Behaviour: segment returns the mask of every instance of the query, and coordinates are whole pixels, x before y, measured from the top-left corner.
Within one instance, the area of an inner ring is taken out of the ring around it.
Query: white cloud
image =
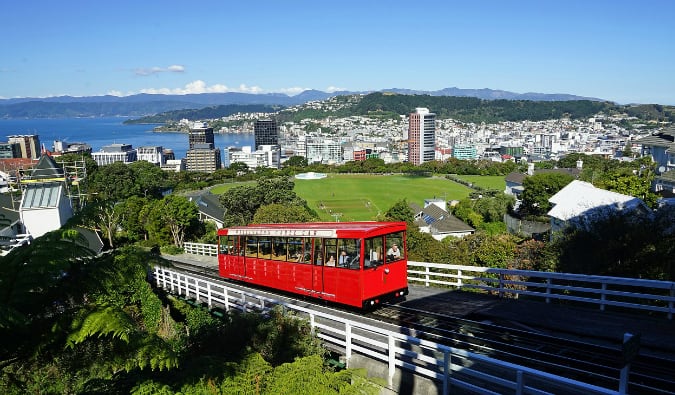
[[[311,88],[294,87],[290,87],[292,88],[283,88],[279,90],[279,93],[284,93],[290,96],[293,96],[301,93],[306,90],[308,90]]]
[[[167,68],[167,71],[172,72],[184,72],[185,70],[184,66],[180,65],[172,65]]]
[[[256,94],[261,93],[265,93],[263,89],[257,86],[248,86],[244,84],[239,85],[237,88],[230,88],[222,84],[217,84],[209,86],[202,80],[196,80],[187,84],[181,88],[151,88],[141,89],[139,93],[154,94],[174,94],[179,95],[188,94],[211,93],[217,93],[236,92]]]
[[[146,76],[166,72],[177,72],[181,73],[185,71],[185,67],[181,65],[172,65],[166,68],[157,67],[145,68],[136,68],[134,71],[135,74],[139,76]]]
[[[330,87],[326,88],[326,92],[331,93],[338,91],[343,91],[347,90],[345,88],[341,88],[332,86],[328,86]]]

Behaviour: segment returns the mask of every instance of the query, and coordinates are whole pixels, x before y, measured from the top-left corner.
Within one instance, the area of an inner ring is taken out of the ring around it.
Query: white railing
[[[547,304],[554,300],[595,304],[603,311],[609,306],[665,313],[670,320],[675,312],[675,282],[574,274],[502,269],[408,261],[408,282],[428,286],[453,287],[457,289],[469,289],[487,291],[503,297],[517,298],[522,295],[527,297],[543,299]]]
[[[183,245],[183,249],[185,253],[199,255],[212,256],[216,257],[218,253],[218,246],[213,244],[196,243],[190,242],[185,242]]]
[[[449,394],[451,386],[485,394],[550,394],[551,388],[565,388],[566,392],[585,394],[621,394],[626,392],[612,390],[498,360],[463,350],[380,328],[360,322],[298,306],[231,287],[225,284],[181,273],[164,267],[156,266],[153,273],[156,285],[172,293],[204,303],[210,308],[220,307],[227,311],[234,309],[242,311],[267,311],[275,306],[280,306],[309,321],[312,330],[324,343],[342,351],[346,358],[348,367],[353,354],[358,353],[372,359],[384,362],[388,365],[389,386],[391,385],[396,369],[401,368],[442,383],[442,394]],[[619,388],[626,388],[627,374],[621,383]]]

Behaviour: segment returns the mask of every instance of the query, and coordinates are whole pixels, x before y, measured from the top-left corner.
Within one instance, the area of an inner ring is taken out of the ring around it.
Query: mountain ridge
[[[371,91],[354,92],[350,91],[328,92],[310,89],[293,96],[282,93],[265,93],[259,94],[235,92],[186,94],[182,95],[152,94],[144,93],[127,96],[104,95],[100,96],[59,96],[44,98],[22,98],[0,99],[0,118],[42,118],[118,116],[145,116],[173,110],[195,109],[212,106],[235,104],[244,105],[257,104],[279,106],[292,106],[314,101],[324,100],[334,96],[356,94],[366,94],[376,92],[383,92],[412,95],[474,97],[485,100],[512,100],[557,101],[582,100],[601,101],[605,100],[568,94],[520,93],[485,88],[479,89],[466,89],[451,87],[434,91],[416,90],[401,88],[394,88]]]

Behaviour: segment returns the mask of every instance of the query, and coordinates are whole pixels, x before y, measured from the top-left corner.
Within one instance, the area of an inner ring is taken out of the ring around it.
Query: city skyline
[[[55,2],[32,0],[5,4],[3,38],[0,42],[0,98],[68,96],[130,95],[141,93],[179,94],[216,92],[281,93],[293,95],[309,89],[325,91],[373,91],[394,88],[432,91],[454,86],[465,89],[487,88],[515,92],[561,93],[605,99],[621,103],[654,103],[675,105],[675,79],[671,71],[675,62],[675,53],[666,45],[675,34],[675,27],[669,19],[675,9],[675,1],[650,1],[638,4],[627,1],[569,1],[562,3],[534,1],[504,2],[489,0],[467,4],[447,1],[400,2],[344,1],[333,3],[303,1],[203,2],[154,1],[105,3],[80,1]]]

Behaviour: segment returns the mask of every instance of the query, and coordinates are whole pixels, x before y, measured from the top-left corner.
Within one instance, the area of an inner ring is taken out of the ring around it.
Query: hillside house
[[[586,182],[574,180],[549,199],[553,207],[548,213],[551,225],[551,234],[560,231],[569,226],[583,226],[584,221],[596,217],[606,215],[611,212],[627,210],[634,210],[646,214],[652,212],[642,200],[635,197],[597,188]]]
[[[415,219],[415,223],[423,233],[430,233],[433,238],[440,241],[449,236],[461,238],[467,235],[475,233],[475,229],[471,227],[445,210],[446,204],[444,200],[425,200],[425,207],[421,208],[417,205],[411,202],[410,206],[413,211]]]
[[[668,197],[675,196],[675,126],[642,138],[637,141],[642,147],[641,154],[645,156],[649,155],[656,164],[657,173],[653,185],[654,191]]]

